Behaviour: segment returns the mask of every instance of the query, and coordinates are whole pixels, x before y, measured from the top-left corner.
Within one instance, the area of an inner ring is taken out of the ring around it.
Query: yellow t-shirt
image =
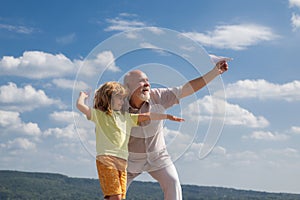
[[[119,111],[113,111],[112,115],[109,115],[102,111],[97,109],[91,109],[91,121],[95,122],[96,128],[96,147],[97,155],[109,155],[121,158],[127,160],[128,156],[128,144],[131,128],[138,125],[138,114],[123,113]]]

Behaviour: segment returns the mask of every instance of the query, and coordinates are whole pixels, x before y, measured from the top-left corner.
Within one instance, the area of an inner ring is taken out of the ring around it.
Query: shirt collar
[[[126,104],[127,104],[125,109],[130,113],[141,113],[141,111],[143,112],[147,112],[149,111],[149,107],[150,103],[149,100],[145,101],[144,102],[141,107],[142,108],[133,108],[130,104],[128,99],[127,98]]]

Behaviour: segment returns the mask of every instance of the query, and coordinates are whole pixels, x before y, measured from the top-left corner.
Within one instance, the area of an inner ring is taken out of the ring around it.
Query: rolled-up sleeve
[[[182,87],[175,87],[173,88],[160,88],[152,89],[152,97],[155,103],[157,103],[161,105],[166,109],[174,105],[175,104],[179,104],[182,91]]]

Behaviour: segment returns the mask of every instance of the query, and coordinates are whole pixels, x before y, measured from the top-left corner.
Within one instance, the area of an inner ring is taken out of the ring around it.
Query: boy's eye
[[[118,96],[117,99],[122,100],[123,100],[123,96]]]

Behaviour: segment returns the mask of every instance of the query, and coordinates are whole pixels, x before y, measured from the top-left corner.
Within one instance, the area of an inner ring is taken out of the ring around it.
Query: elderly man
[[[132,129],[128,146],[129,152],[127,175],[127,182],[129,186],[133,179],[143,172],[149,173],[152,177],[158,181],[164,193],[164,200],[182,200],[182,192],[180,183],[176,169],[167,151],[163,131],[163,123],[160,121],[153,121],[141,125]],[[146,74],[139,70],[130,71],[124,78],[124,85],[129,88],[130,94],[127,101],[124,105],[124,109],[132,113],[157,112],[163,112],[170,107],[179,103],[180,99],[190,95],[196,92],[205,86],[217,76],[228,70],[228,65],[226,60],[221,60],[216,64],[214,68],[204,75],[188,82],[181,87],[167,88],[150,88],[150,84]]]

